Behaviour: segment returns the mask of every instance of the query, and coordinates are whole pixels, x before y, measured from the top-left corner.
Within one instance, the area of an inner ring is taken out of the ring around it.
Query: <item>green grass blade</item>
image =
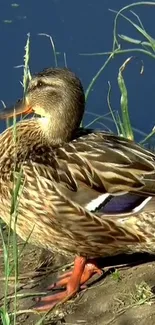
[[[87,88],[85,95],[86,101],[87,101],[89,95],[91,90],[92,90],[92,88],[102,72],[111,60],[113,57],[114,53],[111,53],[108,57],[107,59],[95,75],[92,79],[90,83]]]
[[[58,65],[57,54],[54,42],[52,36],[49,35],[45,33],[40,33],[37,35],[42,36],[44,36],[49,38],[52,46],[54,58],[55,63],[55,67],[59,66]]]
[[[148,42],[143,41],[132,38],[122,34],[117,35],[124,41],[129,42],[129,43],[139,45],[151,47],[151,44]]]
[[[120,68],[119,70],[118,77],[118,83],[120,90],[121,94],[121,98],[120,102],[121,106],[122,116],[123,125],[125,132],[125,136],[133,141],[134,137],[130,121],[128,109],[128,95],[127,90],[123,77],[122,73],[128,63],[131,61],[132,57],[130,58],[128,58]]]
[[[128,10],[134,7],[143,5],[154,6],[155,6],[155,2],[149,1],[141,1],[139,2],[135,2],[126,6],[125,6],[119,10],[116,14],[116,16],[114,20],[113,37],[113,47],[112,52],[116,50],[115,49],[119,47],[119,44],[117,38],[117,28],[119,16],[123,14],[121,13],[124,12],[126,10]],[[110,10],[112,9],[109,10],[114,12],[114,10]]]
[[[111,85],[109,81],[108,83],[109,87],[107,97],[107,101],[110,112],[116,128],[118,135],[122,134],[121,133],[121,131],[119,127],[119,123],[117,121],[115,117],[115,115],[112,109],[110,99],[111,89]]]
[[[4,304],[3,308],[4,312],[7,312],[7,302],[8,298],[7,300],[8,290],[8,283],[9,279],[10,271],[9,256],[8,245],[6,245],[4,240],[3,233],[1,226],[0,224],[0,231],[2,240],[3,250],[4,267],[5,281],[5,287],[4,291],[5,289],[4,296]]]
[[[140,141],[140,144],[143,144],[150,140],[152,136],[153,137],[155,134],[155,128],[153,128],[153,129],[144,139]]]
[[[118,110],[116,113],[116,119],[121,131],[120,136],[126,137],[126,135],[123,123],[122,123]]]
[[[122,17],[130,23],[141,35],[149,41],[150,45],[151,46],[153,51],[155,52],[155,40],[147,33],[145,29],[144,29],[140,26],[135,23],[130,19],[126,16],[121,13],[120,14],[121,18]],[[117,13],[117,11],[111,10],[112,12]]]
[[[11,325],[11,321],[8,313],[2,306],[0,309],[0,318],[2,322],[2,325]]]
[[[23,78],[23,82],[22,84],[24,89],[24,93],[25,95],[28,85],[29,81],[31,78],[30,69],[29,69],[30,53],[30,35],[28,32],[27,37],[27,41],[25,47],[24,63],[24,69]]]
[[[144,26],[140,18],[134,11],[130,10],[130,11],[136,18],[138,22],[142,29],[144,29]]]
[[[95,123],[105,119],[106,116],[110,114],[108,113],[107,113],[103,115],[98,115],[89,123],[85,126],[85,128],[89,128]]]

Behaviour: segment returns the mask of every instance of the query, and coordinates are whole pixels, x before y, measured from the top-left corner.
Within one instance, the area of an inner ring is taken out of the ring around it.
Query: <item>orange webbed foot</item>
[[[79,289],[82,289],[86,287],[85,282],[86,282],[95,274],[102,275],[102,270],[98,268],[94,261],[87,261],[85,257],[83,257],[79,256],[75,258],[73,270],[65,273],[61,276],[59,278],[57,282],[48,287],[48,290],[57,289],[62,287],[66,287],[66,290],[65,290],[61,292],[50,295],[43,297],[37,298],[36,301],[38,302],[34,308],[35,310],[40,311],[47,311],[55,306],[60,303],[62,303],[68,300],[74,296],[75,296]]]

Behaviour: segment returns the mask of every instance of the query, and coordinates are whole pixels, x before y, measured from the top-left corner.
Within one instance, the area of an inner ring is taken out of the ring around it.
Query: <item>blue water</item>
[[[22,0],[18,1],[16,5],[11,5],[15,2],[8,0],[1,0],[0,5],[0,70],[1,74],[0,85],[0,98],[7,104],[12,103],[22,96],[22,88],[20,84],[22,77],[22,69],[14,67],[23,64],[24,49],[28,31],[31,35],[31,57],[30,66],[32,72],[36,72],[50,66],[54,66],[54,59],[49,39],[37,34],[42,33],[51,34],[55,43],[56,49],[59,53],[58,60],[60,66],[64,66],[64,52],[66,53],[67,65],[78,74],[82,81],[86,90],[92,78],[104,63],[106,56],[81,56],[80,53],[86,53],[110,51],[112,47],[113,25],[115,14],[109,11],[109,8],[116,10],[132,2],[125,0],[58,0],[46,0],[42,1]],[[106,98],[108,89],[108,80],[112,84],[111,103],[113,109],[118,110],[120,106],[120,94],[117,82],[118,69],[127,57],[133,54],[139,58],[132,62],[127,68],[124,74],[129,94],[129,105],[132,124],[135,127],[147,133],[151,130],[155,123],[155,60],[142,54],[129,53],[128,55],[120,55],[114,58],[106,68],[94,86],[87,103],[87,111],[96,114],[105,114],[109,112]],[[155,38],[155,25],[154,21],[155,13],[155,7],[142,6],[133,8],[140,17],[146,29],[151,36]],[[144,40],[131,26],[130,24],[121,18],[119,21],[119,33]],[[85,120],[87,124],[92,120],[93,116],[87,113]],[[144,62],[144,73],[140,76],[141,58]],[[114,130],[113,124],[106,121],[103,123]],[[1,123],[0,131],[3,129]]]

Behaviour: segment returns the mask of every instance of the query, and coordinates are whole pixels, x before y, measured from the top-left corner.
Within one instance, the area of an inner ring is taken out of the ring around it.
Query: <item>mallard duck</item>
[[[16,218],[11,203],[15,181],[20,177],[20,186],[16,208],[18,214],[16,224],[16,232],[22,239],[27,240],[33,244],[62,254],[76,256],[73,271],[65,274],[54,284],[49,288],[67,287],[63,291],[39,299],[40,303],[35,308],[39,311],[44,311],[73,296],[94,273],[102,274],[96,263],[96,258],[122,253],[145,252],[155,253],[155,208],[154,204],[155,188],[155,155],[134,142],[110,133],[81,129],[80,125],[85,106],[85,98],[83,88],[80,81],[69,69],[50,68],[33,76],[29,83],[26,96],[10,108],[2,110],[0,114],[1,119],[20,114],[35,113],[40,116],[18,122],[15,127],[8,128],[0,135],[0,206],[2,219],[8,224],[10,223],[10,210],[12,214],[11,226],[14,230],[14,222]]]

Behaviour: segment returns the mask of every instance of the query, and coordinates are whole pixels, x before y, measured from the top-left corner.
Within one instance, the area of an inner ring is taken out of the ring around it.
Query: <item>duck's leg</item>
[[[90,261],[86,261],[84,269],[81,277],[80,284],[80,288],[82,289],[86,287],[84,284],[86,282],[95,274],[102,275],[102,270],[98,268],[94,260]],[[74,264],[74,268],[72,271],[66,272],[62,275],[60,276],[58,281],[55,283],[54,283],[48,287],[48,290],[56,289],[67,286],[68,282],[71,281],[71,276],[73,276],[73,273],[75,269],[75,263],[77,259],[82,258],[80,257],[76,257]]]
[[[74,267],[72,272],[68,272],[61,277],[55,284],[50,286],[48,289],[58,288],[64,286],[62,287],[66,286],[66,290],[65,291],[54,294],[37,299],[38,303],[34,308],[35,310],[40,311],[46,311],[50,309],[60,302],[64,302],[66,301],[75,295],[85,282],[95,273],[102,274],[102,271],[92,262],[87,262],[87,261],[85,257],[76,257],[74,263]]]

